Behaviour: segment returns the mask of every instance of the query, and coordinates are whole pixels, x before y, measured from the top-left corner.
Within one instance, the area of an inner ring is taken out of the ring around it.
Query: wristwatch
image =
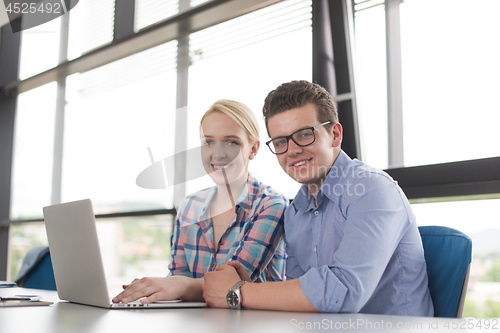
[[[229,290],[226,297],[227,303],[231,309],[233,309],[237,310],[241,309],[242,299],[240,288],[247,281],[239,281],[233,285]]]

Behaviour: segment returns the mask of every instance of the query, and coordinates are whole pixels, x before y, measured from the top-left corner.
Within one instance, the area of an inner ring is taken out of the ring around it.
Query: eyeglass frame
[[[336,122],[329,121],[312,127],[308,127],[300,129],[287,136],[280,136],[270,140],[266,142],[266,144],[269,148],[273,154],[278,155],[283,154],[287,152],[289,148],[289,144],[290,138],[297,146],[304,147],[308,146],[314,143],[316,139],[315,132],[316,129],[322,126],[329,124],[333,124]],[[310,143],[303,145],[302,145],[298,143],[293,139],[293,135],[299,132],[307,129],[311,129],[313,134],[313,141]],[[270,145],[273,141],[277,139],[281,139],[282,138],[286,138],[287,140],[287,147],[285,151],[278,153],[274,152]]]

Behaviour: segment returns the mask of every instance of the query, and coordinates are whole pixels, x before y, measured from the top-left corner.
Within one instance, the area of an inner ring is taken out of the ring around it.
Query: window
[[[385,25],[385,9],[383,5],[365,8],[367,4],[373,5],[373,2],[357,1],[361,4],[356,5],[355,21],[356,60],[357,72],[356,83],[361,145],[363,161],[375,167],[382,168],[388,168],[388,149],[387,86]]]
[[[20,64],[19,77],[22,80],[45,71],[58,65],[59,53],[60,31],[61,21],[60,17],[42,25],[26,30],[22,31]]]
[[[109,43],[113,40],[114,24],[114,0],[85,0],[78,3],[69,13],[70,17],[68,56],[70,60],[77,58],[83,54]]]
[[[117,295],[121,290],[121,285],[145,274],[152,276],[166,276],[168,272],[168,266],[170,259],[170,239],[173,221],[172,217],[167,215],[153,215],[144,217],[133,217],[97,219],[97,232],[110,295]],[[44,223],[37,223],[24,223],[13,225],[11,232],[11,271],[10,280],[14,280],[18,274],[22,261],[29,249],[36,246],[43,246],[48,244]]]
[[[165,0],[161,1],[149,0],[136,0],[136,14],[135,27],[136,31],[165,19],[174,15],[179,12],[179,5],[178,0]]]
[[[274,89],[281,83],[299,79],[312,80],[312,50],[311,1],[286,1],[258,11],[198,32],[190,35],[190,53],[192,61],[189,76],[189,110],[188,145],[192,148],[199,144],[199,122],[204,112],[218,99],[231,99],[246,103],[260,121],[261,145],[256,158],[250,163],[249,170],[263,183],[270,184],[289,198],[293,198],[300,186],[283,172],[275,157],[264,144],[268,137],[262,115],[263,102],[268,92]],[[214,184],[208,179],[187,183],[187,194]]]
[[[498,241],[500,237],[500,218],[497,213],[500,199],[492,199],[488,200],[476,200],[411,204],[419,225],[442,225],[459,230],[471,237],[473,244],[473,254],[467,294],[463,317],[500,317],[500,245]]]
[[[40,218],[42,214],[42,207],[50,204],[52,184],[52,158],[54,146],[54,127],[55,117],[56,83],[53,82],[19,95],[16,118],[12,186],[11,219],[25,219]]]
[[[131,56],[82,74],[75,74],[67,78],[67,102],[65,118],[65,129],[63,163],[62,198],[63,202],[89,198],[93,200],[94,209],[97,214],[167,208],[172,208],[171,191],[161,193],[157,191],[141,189],[136,184],[136,178],[151,162],[148,151],[149,146],[156,161],[174,153],[175,125],[176,57],[177,43],[173,41]]]
[[[496,100],[497,93],[500,89],[500,65],[498,61],[500,54],[500,46],[497,41],[500,24],[497,18],[500,7],[500,2],[493,0],[476,1],[472,7],[470,1],[442,0],[438,1],[424,0],[407,0],[401,6],[401,23],[403,94],[404,144],[404,157],[406,166],[430,164],[490,157],[500,155],[500,147],[497,143],[496,126],[500,120],[500,107]]]
[[[29,250],[34,247],[41,246],[47,246],[48,242],[44,223],[40,222],[32,222],[30,223],[26,223],[16,224],[11,227],[11,233],[9,242],[11,255],[10,262],[10,277],[7,279],[14,282],[20,269],[24,258]]]

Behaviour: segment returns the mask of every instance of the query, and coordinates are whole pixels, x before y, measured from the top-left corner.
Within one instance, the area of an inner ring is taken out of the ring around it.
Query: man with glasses
[[[360,161],[351,159],[341,150],[342,128],[338,120],[337,109],[330,94],[321,86],[305,81],[294,81],[283,84],[267,95],[263,110],[267,130],[271,139],[267,144],[286,173],[295,180],[303,185],[285,213],[286,272],[287,282],[250,283],[244,270],[236,261],[219,267],[216,271],[205,275],[204,298],[210,306],[295,311],[352,312],[414,316],[433,316],[433,307],[428,288],[428,282],[423,249],[414,214],[405,195],[395,181],[385,172],[370,167]]]

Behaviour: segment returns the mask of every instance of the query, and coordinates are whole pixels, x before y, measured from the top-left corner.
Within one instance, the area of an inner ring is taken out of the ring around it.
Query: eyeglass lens
[[[312,128],[308,128],[296,132],[292,134],[292,139],[297,145],[302,146],[306,146],[314,142],[314,134]],[[272,141],[272,143],[275,153],[282,153],[286,151],[288,147],[289,138],[278,138]]]

